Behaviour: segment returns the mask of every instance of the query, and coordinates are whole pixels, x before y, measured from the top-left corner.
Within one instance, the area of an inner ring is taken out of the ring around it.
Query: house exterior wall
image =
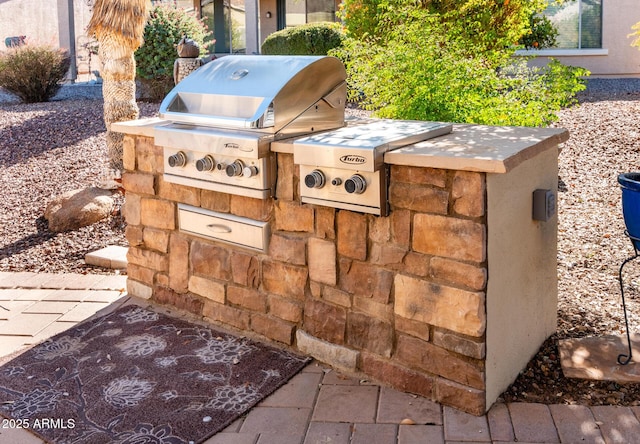
[[[90,71],[98,69],[99,64],[95,56],[92,63],[86,45],[90,40],[86,33],[86,28],[91,16],[91,9],[84,1],[58,0],[32,0],[28,2],[24,0],[11,0],[4,2],[0,2],[0,29],[3,33],[0,37],[0,51],[6,50],[4,39],[8,37],[25,35],[28,43],[46,44],[64,49],[75,54],[80,74],[89,74]],[[69,6],[71,2],[74,8],[73,19],[73,32],[70,32],[70,25]],[[75,79],[75,73],[69,72],[69,79]]]
[[[70,36],[74,34],[78,57],[78,70],[81,75],[99,68],[96,58],[90,59],[83,45],[90,40],[84,31],[91,17],[91,9],[85,1],[71,0],[32,0],[28,2],[24,0],[9,0],[0,3],[0,29],[3,33],[0,37],[0,50],[4,50],[4,38],[25,35],[30,42],[44,43],[71,50]],[[633,38],[628,35],[632,32],[631,26],[640,21],[640,10],[637,6],[637,0],[603,0],[603,48],[592,50],[556,50],[522,51],[518,54],[538,56],[531,64],[539,66],[544,65],[550,56],[556,58],[565,64],[584,67],[592,73],[592,77],[640,77],[640,49],[631,46]],[[251,26],[258,29],[257,34],[249,33],[250,41],[247,53],[259,52],[259,47],[267,36],[277,30],[277,15],[276,0],[250,0],[248,6],[253,10],[257,2],[257,10],[247,28]],[[68,7],[71,2],[74,7],[74,33],[69,33],[69,20]],[[193,0],[195,9],[199,9],[199,0]],[[267,17],[267,12],[271,13],[271,17]]]
[[[4,49],[4,38],[14,36],[25,35],[30,42],[48,44],[66,49],[70,48],[69,35],[69,16],[68,12],[69,0],[57,0],[53,2],[49,0],[32,0],[28,2],[21,0],[10,0],[5,2],[0,2],[0,27],[2,31],[0,48]],[[91,8],[84,2],[74,1],[74,28],[76,40],[86,35],[86,27],[91,17]]]
[[[518,53],[524,55],[535,55],[539,58],[531,63],[536,66],[541,66],[545,64],[549,57],[553,57],[567,65],[578,66],[588,69],[593,77],[640,77],[640,48],[630,46],[634,39],[628,35],[633,32],[632,26],[640,21],[640,9],[636,0],[603,0],[603,49],[581,50],[557,50],[519,51]]]
[[[260,36],[260,46],[269,35],[277,31],[277,4],[276,0],[260,0],[259,8],[260,12],[259,16]],[[266,17],[269,12],[270,17]]]
[[[66,3],[66,0],[61,0],[54,2],[43,0],[34,0],[27,7],[26,2],[18,0],[12,0],[0,3],[0,28],[3,33],[0,48],[4,49],[4,39],[7,37],[25,35],[30,42],[46,43],[56,46],[62,46],[60,35],[60,25],[59,21],[61,17],[60,4],[62,2]],[[68,26],[68,18],[64,18],[64,26]],[[62,5],[66,11],[66,5]]]

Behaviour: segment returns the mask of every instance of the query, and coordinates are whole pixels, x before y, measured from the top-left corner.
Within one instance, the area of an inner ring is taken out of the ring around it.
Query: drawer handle
[[[221,224],[208,224],[207,227],[212,231],[216,233],[231,233],[232,229],[228,226]]]

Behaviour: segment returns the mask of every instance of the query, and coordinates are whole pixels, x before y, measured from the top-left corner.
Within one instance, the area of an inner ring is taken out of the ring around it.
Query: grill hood
[[[297,56],[231,55],[215,60],[205,65],[181,81],[165,98],[160,107],[161,118],[180,124],[255,130],[272,134],[279,138],[332,129],[344,126],[344,111],[346,99],[346,74],[344,66],[337,58],[324,56]]]

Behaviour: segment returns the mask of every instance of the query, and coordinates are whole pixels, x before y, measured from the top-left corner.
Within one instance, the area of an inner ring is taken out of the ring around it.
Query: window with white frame
[[[307,23],[322,22],[331,22],[336,20],[336,0],[284,0],[285,19],[284,23],[280,23],[280,28],[296,26]]]
[[[602,48],[602,4],[603,0],[564,0],[556,2],[552,0],[544,13],[556,27],[558,31],[556,49],[591,49]]]

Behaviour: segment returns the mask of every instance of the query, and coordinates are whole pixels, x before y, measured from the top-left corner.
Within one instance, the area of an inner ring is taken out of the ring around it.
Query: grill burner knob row
[[[322,171],[316,169],[310,173],[306,175],[304,180],[305,184],[308,188],[322,188],[325,184],[325,177]]]
[[[361,194],[365,191],[367,186],[366,181],[361,175],[355,174],[345,181],[344,187],[347,193],[353,194],[353,193],[357,194]]]
[[[170,167],[181,167],[185,166],[187,162],[187,158],[185,153],[181,151],[179,151],[179,152],[168,157],[168,163]]]
[[[196,161],[196,169],[201,172],[210,172],[214,170],[216,166],[216,164],[214,158],[210,155],[206,155],[205,157]]]
[[[231,164],[227,165],[225,170],[228,177],[240,176],[243,174],[244,164],[241,160],[236,160]]]
[[[258,173],[258,169],[257,167],[252,165],[253,166],[247,166],[243,168],[242,173],[243,177],[249,178],[257,175]]]

